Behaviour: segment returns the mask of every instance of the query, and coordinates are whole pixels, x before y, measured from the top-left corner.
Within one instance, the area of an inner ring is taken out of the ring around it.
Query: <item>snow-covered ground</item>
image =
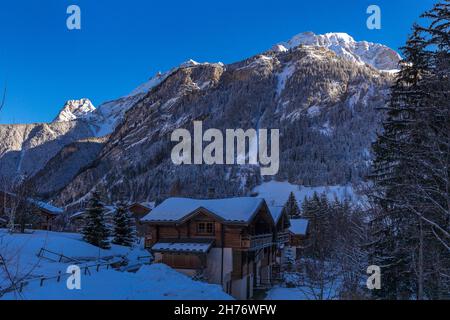
[[[339,288],[341,282],[338,278],[333,281],[327,281],[322,287],[317,284],[313,284],[313,282],[307,280],[301,273],[291,272],[285,272],[283,275],[285,280],[279,285],[275,286],[268,291],[265,300],[332,300],[337,299]]]
[[[305,197],[309,198],[313,196],[314,192],[318,194],[326,193],[329,200],[333,201],[336,197],[340,200],[348,199],[353,203],[359,203],[364,202],[364,198],[357,194],[355,192],[352,186],[340,186],[342,185],[332,186],[308,187],[299,185],[295,185],[288,182],[270,181],[271,182],[266,182],[256,187],[253,191],[258,193],[258,197],[264,198],[270,206],[283,206],[286,202],[291,192],[293,192],[300,206]]]
[[[0,299],[172,299],[231,299],[219,286],[196,281],[164,265],[145,265],[149,260],[150,253],[144,249],[140,245],[133,248],[114,245],[108,250],[102,250],[83,241],[80,234],[37,231],[25,234],[10,234],[4,229],[0,229],[0,253],[6,262],[9,276],[6,272],[4,266],[0,265],[0,290],[10,285],[10,277],[20,280],[26,279],[27,283],[23,288],[22,293],[12,292],[3,295]],[[67,273],[67,267],[74,264],[81,266],[89,266],[90,275],[82,272],[81,285],[81,290],[69,290],[66,285]],[[95,265],[104,262],[125,261],[130,268],[138,271],[134,273],[125,271],[126,267],[120,271],[103,266],[97,271]],[[66,256],[60,263],[58,256],[47,252],[41,257],[37,257],[41,248]],[[55,278],[60,272],[62,276],[60,282]],[[45,280],[41,286],[40,278],[50,278]]]
[[[317,291],[316,296],[313,292],[312,289],[304,287],[297,287],[291,288],[279,286],[275,286],[269,290],[265,299],[266,300],[319,300],[317,299],[319,289],[315,290]],[[324,299],[327,300],[332,299],[332,297],[328,297],[325,293]]]
[[[188,277],[162,264],[154,264],[141,267],[138,272],[134,273],[111,270],[102,270],[98,272],[93,271],[92,275],[81,276],[81,290],[69,290],[66,285],[66,281],[57,282],[54,280],[40,287],[38,283],[33,283],[20,295],[16,293],[11,293],[4,296],[3,299],[72,300],[150,300],[231,300],[230,296],[223,292],[220,286],[194,281]]]
[[[278,286],[277,286],[269,290],[265,299],[268,300],[309,300],[309,298],[301,288],[289,288]]]

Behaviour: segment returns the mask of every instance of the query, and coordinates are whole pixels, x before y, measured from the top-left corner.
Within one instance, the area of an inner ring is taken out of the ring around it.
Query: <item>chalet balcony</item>
[[[284,244],[289,242],[289,231],[285,231],[287,232],[279,232],[277,235],[277,243],[280,244]]]
[[[241,236],[241,248],[249,250],[256,250],[267,247],[271,246],[273,243],[273,235],[271,232],[270,234],[252,235]]]

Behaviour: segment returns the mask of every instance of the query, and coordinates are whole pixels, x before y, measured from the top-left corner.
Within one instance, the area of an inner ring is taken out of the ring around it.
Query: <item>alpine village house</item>
[[[9,219],[9,215],[13,212],[28,212],[32,218],[25,226],[28,229],[34,229],[47,230],[49,231],[57,229],[56,219],[64,214],[64,210],[44,202],[30,198],[16,195],[16,194],[8,192],[0,191],[0,227],[7,227]],[[20,228],[20,225],[17,220],[13,228]]]
[[[213,199],[204,200],[185,198],[168,198],[156,207],[154,203],[133,203],[128,208],[135,220],[139,237],[145,237],[145,247],[152,252],[156,263],[163,263],[189,276],[222,286],[223,290],[237,299],[252,299],[255,289],[271,286],[274,280],[280,277],[281,268],[288,258],[300,253],[304,241],[307,237],[308,221],[304,219],[290,220],[282,207],[269,207],[264,199],[253,197],[241,197],[239,198]],[[6,227],[8,219],[8,212],[17,205],[19,210],[25,210],[21,203],[29,209],[35,218],[33,224],[26,228],[46,230],[57,230],[55,223],[56,218],[63,215],[64,211],[49,204],[29,198],[21,199],[13,194],[0,191],[0,227]],[[84,211],[70,215],[69,231],[80,231],[84,222]],[[112,224],[113,207],[105,205],[107,222]]]
[[[147,225],[146,232],[145,245],[154,254],[155,262],[161,262],[187,275],[201,278],[208,282],[221,285],[225,292],[238,299],[249,299],[253,297],[254,289],[270,285],[279,272],[284,249],[289,240],[289,218],[280,207],[269,207],[264,199],[251,197],[202,200],[183,198],[169,198],[156,207],[140,221]]]

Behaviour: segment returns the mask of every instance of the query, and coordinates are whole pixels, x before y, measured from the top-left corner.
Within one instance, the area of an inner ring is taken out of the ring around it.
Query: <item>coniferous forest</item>
[[[404,59],[401,63],[401,70],[392,89],[390,101],[386,109],[387,116],[383,124],[383,130],[373,147],[375,157],[370,178],[372,189],[370,193],[371,207],[369,258],[371,264],[381,266],[383,282],[381,290],[373,290],[374,298],[391,299],[450,299],[450,77],[450,1],[443,0],[422,16],[424,23],[413,26],[412,33],[403,49]]]

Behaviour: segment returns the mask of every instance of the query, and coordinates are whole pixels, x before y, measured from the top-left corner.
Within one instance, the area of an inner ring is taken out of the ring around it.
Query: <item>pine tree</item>
[[[450,211],[449,173],[450,163],[450,141],[449,137],[450,117],[449,96],[450,92],[449,43],[449,33],[450,1],[444,0],[423,16],[432,20],[429,27],[414,26],[412,35],[408,40],[403,50],[405,58],[396,82],[392,89],[391,100],[388,106],[383,134],[379,136],[374,146],[375,158],[371,177],[374,187],[371,197],[375,205],[370,228],[372,238],[370,248],[370,263],[381,266],[384,279],[382,289],[374,291],[376,297],[391,299],[409,299],[414,297],[418,299],[448,297],[450,282],[444,275],[449,273],[450,229],[449,217]]]
[[[324,194],[318,195],[315,191],[311,199],[305,199],[302,205],[302,213],[301,217],[309,220],[308,227],[310,236],[308,240],[308,253],[314,257],[325,257],[332,242],[333,241],[328,241],[330,232],[330,207],[326,195]]]
[[[98,193],[93,193],[92,198],[91,198],[85,211],[85,225],[82,232],[83,234],[83,239],[87,242],[103,249],[110,249],[109,236],[109,231],[105,223],[104,211],[104,207],[100,200]]]
[[[293,192],[291,192],[287,201],[284,207],[285,212],[287,213],[290,218],[299,218],[300,216],[300,210],[298,206],[297,201]]]
[[[114,238],[112,242],[117,245],[130,246],[134,243],[135,237],[135,230],[130,213],[126,206],[123,202],[119,202],[116,209],[114,217]]]
[[[375,186],[372,196],[378,208],[371,222],[371,231],[374,239],[370,256],[372,264],[381,266],[384,282],[381,290],[373,291],[376,297],[387,299],[410,299],[415,291],[413,275],[412,247],[414,234],[418,234],[418,218],[410,215],[406,203],[413,199],[405,199],[410,193],[408,191],[415,182],[411,174],[411,168],[416,166],[414,154],[417,154],[421,139],[419,131],[415,128],[418,122],[418,112],[421,105],[422,85],[420,81],[427,72],[427,60],[421,49],[424,45],[424,41],[416,31],[403,49],[405,60],[396,82],[392,90],[391,99],[387,111],[387,118],[384,123],[384,131],[374,146],[375,159],[372,178]]]

